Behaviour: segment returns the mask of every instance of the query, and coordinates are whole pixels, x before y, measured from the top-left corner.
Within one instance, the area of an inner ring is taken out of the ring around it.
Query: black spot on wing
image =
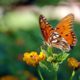
[[[67,36],[68,36],[68,34],[64,35]]]

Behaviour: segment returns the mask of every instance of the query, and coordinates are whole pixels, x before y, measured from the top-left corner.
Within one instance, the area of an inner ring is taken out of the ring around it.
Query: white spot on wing
[[[58,33],[56,36],[57,37],[59,37]]]
[[[62,41],[67,43],[67,41],[63,38],[62,37]]]
[[[56,39],[52,41],[52,43],[56,43],[57,41],[57,39]]]
[[[53,39],[56,39],[58,37],[54,36],[53,35]]]
[[[50,37],[49,40],[52,40],[52,37]]]

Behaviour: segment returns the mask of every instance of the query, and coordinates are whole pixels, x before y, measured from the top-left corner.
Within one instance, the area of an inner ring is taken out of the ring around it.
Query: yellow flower
[[[68,64],[71,68],[76,69],[78,68],[79,64],[79,63],[75,58],[71,57],[72,58],[68,58]]]
[[[40,61],[45,59],[45,54],[41,52],[40,51],[40,55],[38,55],[38,53],[34,51],[29,53],[28,52],[24,53],[23,61],[24,61],[29,65],[34,66],[38,65]]]
[[[24,53],[23,61],[24,61],[29,65],[36,66],[39,62],[39,58],[37,52],[33,52],[29,53],[25,52],[27,53]]]
[[[40,52],[39,57],[40,61],[45,59],[46,58],[46,54],[42,52]]]

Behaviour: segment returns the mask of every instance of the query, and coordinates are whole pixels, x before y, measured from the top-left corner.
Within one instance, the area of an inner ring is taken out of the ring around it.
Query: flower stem
[[[74,74],[75,76],[75,71],[73,69],[72,74],[70,78],[70,80],[73,80]]]
[[[41,79],[42,80],[44,80],[39,68],[37,68],[38,73]]]
[[[48,55],[52,55],[53,52],[51,47],[47,47],[47,49]]]
[[[54,78],[52,79],[57,80],[57,71],[55,71],[54,76]]]

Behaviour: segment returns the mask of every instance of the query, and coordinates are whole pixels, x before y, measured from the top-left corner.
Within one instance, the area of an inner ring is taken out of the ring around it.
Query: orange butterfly
[[[43,36],[45,40],[45,42],[48,46],[55,47],[67,52],[70,51],[71,47],[75,46],[77,41],[76,37],[73,31],[72,26],[74,18],[74,15],[72,14],[70,14],[68,15],[61,20],[60,23],[59,22],[56,28],[52,28],[52,27],[47,21],[43,15],[40,15],[39,20],[40,28]]]

